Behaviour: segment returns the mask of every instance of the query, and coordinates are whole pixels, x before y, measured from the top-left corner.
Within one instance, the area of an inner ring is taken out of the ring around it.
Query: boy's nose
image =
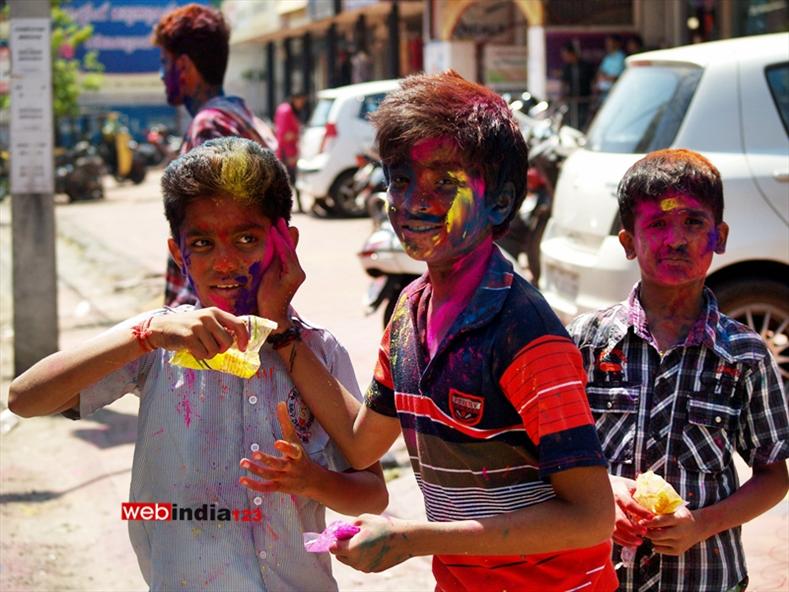
[[[669,246],[675,248],[686,246],[688,241],[687,240],[686,232],[684,228],[672,225],[668,229],[665,242]]]
[[[215,271],[222,273],[229,273],[234,272],[237,266],[235,260],[231,257],[227,255],[220,255],[215,261],[213,266]]]

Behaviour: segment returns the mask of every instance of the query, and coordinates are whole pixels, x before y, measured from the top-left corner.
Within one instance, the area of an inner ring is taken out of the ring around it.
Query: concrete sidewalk
[[[145,590],[119,511],[120,503],[128,498],[130,472],[136,429],[137,399],[129,395],[84,421],[73,422],[57,416],[22,421],[2,437],[0,452],[0,591],[62,590],[97,591]],[[101,245],[85,245],[84,230],[74,224],[59,226],[58,257],[62,347],[77,344],[109,325],[160,301],[161,277],[139,263],[117,255]],[[743,527],[743,532],[753,592],[789,591],[789,503],[786,499],[769,512]],[[408,561],[382,574],[362,574],[335,561],[335,574],[342,591],[422,592],[434,589],[428,556]],[[10,239],[8,201],[0,205],[0,400],[5,401],[11,376]],[[389,514],[406,519],[424,519],[423,500],[409,468],[403,466],[399,477],[389,482],[390,498]],[[749,475],[746,467],[740,467],[743,480]],[[399,459],[404,461],[402,448],[398,448]]]

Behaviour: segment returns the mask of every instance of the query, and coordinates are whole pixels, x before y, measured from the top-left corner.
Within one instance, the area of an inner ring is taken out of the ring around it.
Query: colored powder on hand
[[[338,541],[347,540],[351,538],[360,531],[360,527],[341,520],[336,520],[326,527],[322,533],[306,532],[303,534],[305,551],[314,553],[327,552],[332,545]]]

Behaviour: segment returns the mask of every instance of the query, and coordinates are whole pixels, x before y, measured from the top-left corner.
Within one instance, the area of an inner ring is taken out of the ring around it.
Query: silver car
[[[777,359],[785,378],[789,378],[789,147],[789,33],[732,39],[639,54],[629,57],[626,70],[590,126],[586,146],[573,154],[565,163],[556,190],[553,217],[542,244],[543,273],[541,287],[548,301],[565,320],[587,311],[604,308],[624,299],[639,276],[638,265],[626,259],[616,236],[620,228],[616,195],[617,184],[627,169],[647,152],[670,147],[687,148],[703,153],[722,173],[725,203],[724,218],[731,228],[726,254],[714,257],[707,281],[719,299],[722,310],[761,333]]]

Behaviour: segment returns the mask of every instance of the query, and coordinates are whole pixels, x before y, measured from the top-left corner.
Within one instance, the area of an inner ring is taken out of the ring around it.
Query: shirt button
[[[259,451],[260,447],[258,443],[252,443],[250,447],[250,449],[254,452],[255,452]]]
[[[262,501],[262,497],[258,496],[253,499],[253,503],[256,505],[261,505],[263,500]]]
[[[263,550],[258,553],[260,559],[265,560],[267,557],[267,552],[264,550]]]
[[[715,422],[717,423],[721,423],[722,419],[721,416],[716,416],[714,419]]]
[[[607,408],[609,408],[609,409],[613,407],[613,403],[609,401],[608,403],[607,401]]]
[[[256,396],[254,395],[253,395],[248,398],[249,403],[253,405],[256,404],[257,400],[258,400]]]

